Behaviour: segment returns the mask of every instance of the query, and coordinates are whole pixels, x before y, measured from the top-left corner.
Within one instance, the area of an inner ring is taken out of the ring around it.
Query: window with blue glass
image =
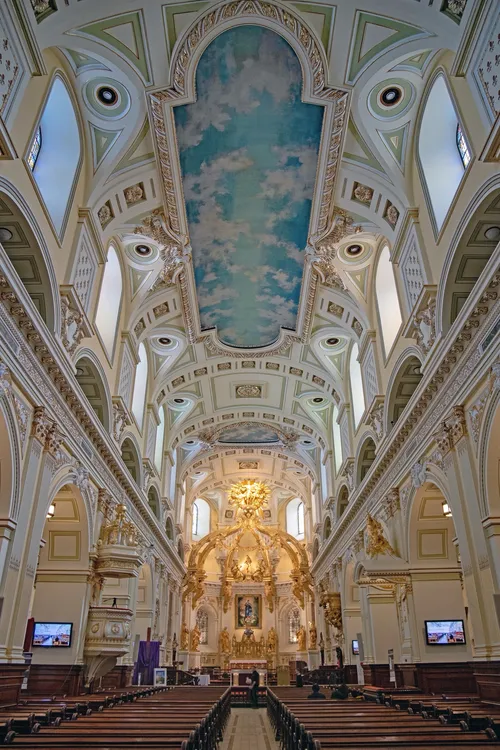
[[[468,169],[467,168],[470,162],[471,158],[468,146],[463,133],[460,123],[458,123],[456,131],[456,142],[457,146],[462,162],[464,169]]]
[[[42,143],[42,136],[41,127],[38,127],[30,149],[27,161],[32,172],[35,167],[40,151]]]

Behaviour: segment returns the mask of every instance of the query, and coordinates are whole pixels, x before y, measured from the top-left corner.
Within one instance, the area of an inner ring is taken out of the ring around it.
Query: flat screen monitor
[[[33,647],[52,647],[67,648],[71,646],[72,628],[74,623],[48,622],[35,622],[32,643]]]
[[[425,620],[426,641],[428,645],[450,645],[465,644],[465,640],[464,620],[446,621],[441,620],[435,621]]]
[[[355,655],[359,655],[359,644],[358,640],[353,639],[352,642],[352,654]]]

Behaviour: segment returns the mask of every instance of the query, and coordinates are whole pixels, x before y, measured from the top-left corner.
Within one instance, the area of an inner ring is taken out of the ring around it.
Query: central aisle
[[[274,741],[273,732],[267,716],[267,709],[256,709],[236,708],[231,710],[231,717],[227,728],[225,734],[222,750],[277,750],[279,744]]]

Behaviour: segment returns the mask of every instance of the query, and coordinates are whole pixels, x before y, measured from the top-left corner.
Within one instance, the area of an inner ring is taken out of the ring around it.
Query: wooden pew
[[[230,708],[230,689],[218,687],[210,688],[196,687],[192,688],[178,688],[161,693],[157,692],[133,702],[125,703],[118,701],[105,706],[103,710],[81,718],[78,722],[64,720],[58,727],[52,726],[43,727],[36,735],[18,735],[13,738],[14,745],[49,750],[68,748],[123,748],[138,747],[155,748],[192,750],[196,747],[202,750],[215,750],[228,719]]]
[[[268,705],[269,717],[284,750],[312,750],[334,748],[349,748],[355,750],[366,748],[381,748],[404,747],[418,748],[422,750],[439,746],[472,749],[481,748],[491,740],[483,731],[465,732],[456,724],[442,725],[438,721],[424,722],[421,716],[405,714],[393,707],[385,707],[372,702],[353,700],[342,701],[304,700],[304,691],[276,688],[274,693],[268,689]]]

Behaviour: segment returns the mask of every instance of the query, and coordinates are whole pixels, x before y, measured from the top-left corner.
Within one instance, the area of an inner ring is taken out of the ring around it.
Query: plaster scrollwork
[[[12,389],[11,374],[9,368],[4,363],[0,362],[0,397],[8,397],[12,394]]]
[[[28,427],[31,411],[29,407],[14,393],[13,396],[15,412],[20,436],[21,448],[24,451]]]
[[[73,483],[83,492],[87,491],[89,487],[89,472],[81,463],[77,462],[73,473],[74,473]]]
[[[384,399],[376,397],[368,415],[366,421],[368,425],[372,427],[378,441],[382,439],[384,435]]]
[[[382,504],[382,508],[383,518],[386,521],[394,517],[401,507],[400,502],[400,494],[398,488],[392,488],[387,494]]]
[[[113,397],[113,436],[116,441],[119,442],[126,427],[130,425],[131,421],[121,397]]]
[[[90,334],[88,327],[85,323],[85,317],[83,311],[78,309],[75,305],[73,300],[67,295],[61,295],[60,305],[61,307],[61,340],[64,347],[70,356],[73,355],[83,339]]]
[[[156,280],[154,287],[171,285],[175,280],[176,276],[186,262],[189,262],[190,257],[190,253],[187,248],[183,248],[178,238],[173,235],[163,209],[160,208],[155,210],[143,220],[143,224],[137,227],[134,232],[145,236],[151,239],[160,246],[160,256],[163,262],[163,266]]]
[[[355,226],[353,218],[344,210],[336,208],[334,217],[333,224],[327,236],[317,242],[314,250],[310,249],[311,259],[315,268],[320,272],[323,284],[327,286],[345,291],[346,287],[334,263],[336,256],[336,245],[346,237],[363,230],[360,226]]]
[[[424,286],[416,303],[414,313],[409,322],[405,331],[405,335],[415,338],[418,346],[425,357],[432,347],[436,339],[436,287]]]
[[[418,489],[424,484],[426,480],[427,466],[426,462],[418,461],[413,466],[411,469],[411,477],[412,483],[414,488]]]
[[[143,488],[145,492],[148,488],[150,481],[155,477],[155,471],[153,465],[149,459],[143,459]]]
[[[496,360],[498,361],[494,362],[491,368],[491,386],[494,391],[500,390],[500,360]]]
[[[473,440],[476,445],[478,444],[482,421],[484,412],[490,393],[489,388],[484,391],[468,410],[470,428],[470,432]],[[499,379],[500,381],[500,374]]]
[[[355,465],[354,458],[348,458],[345,463],[342,471],[341,476],[345,477],[350,492],[352,492],[354,488],[354,471]]]

